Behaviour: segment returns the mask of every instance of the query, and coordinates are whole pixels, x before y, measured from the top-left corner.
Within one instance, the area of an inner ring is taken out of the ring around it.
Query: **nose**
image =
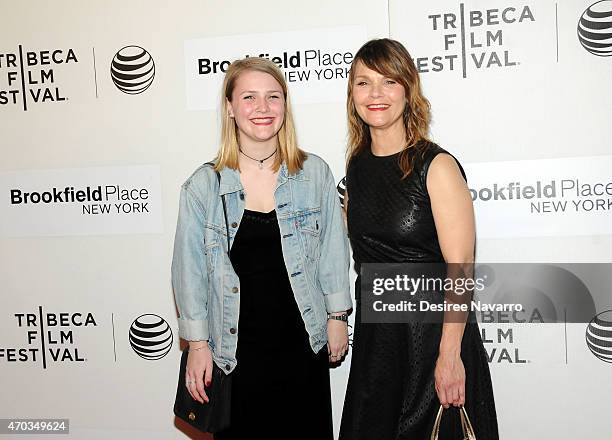
[[[269,104],[268,100],[264,97],[265,98],[258,98],[256,102],[256,110],[259,112],[264,113],[268,112],[269,108]]]
[[[374,83],[373,83],[370,89],[370,97],[375,98],[382,96],[382,84],[376,82]]]

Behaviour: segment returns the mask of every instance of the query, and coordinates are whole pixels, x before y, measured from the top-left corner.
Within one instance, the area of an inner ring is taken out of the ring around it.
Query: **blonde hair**
[[[404,150],[400,152],[398,163],[405,179],[412,171],[414,156],[409,154],[409,149],[414,148],[423,154],[430,144],[428,140],[429,125],[431,119],[429,102],[423,95],[418,72],[410,55],[406,49],[400,42],[385,38],[371,40],[363,45],[355,55],[349,75],[347,101],[348,133],[347,164],[357,155],[366,148],[370,148],[371,142],[369,127],[361,118],[357,112],[353,99],[353,85],[355,78],[356,63],[361,62],[365,66],[400,83],[404,88],[407,100],[403,115],[403,119],[407,142]]]
[[[301,169],[307,153],[298,148],[296,132],[289,100],[287,83],[282,72],[272,61],[262,58],[250,57],[235,61],[230,65],[224,77],[221,110],[222,114],[221,137],[221,144],[215,162],[215,170],[219,171],[224,167],[239,169],[239,134],[235,120],[230,115],[227,102],[231,102],[234,89],[237,81],[241,74],[247,71],[256,71],[270,74],[280,85],[283,92],[285,104],[284,121],[277,135],[278,141],[278,153],[273,164],[273,170],[277,171],[282,163],[286,163],[289,174],[294,174]]]

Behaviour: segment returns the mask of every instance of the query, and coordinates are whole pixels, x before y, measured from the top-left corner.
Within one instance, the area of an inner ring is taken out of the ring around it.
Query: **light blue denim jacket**
[[[237,170],[222,168],[220,185],[211,165],[201,165],[182,186],[172,265],[172,283],[179,312],[179,335],[186,340],[208,340],[215,362],[226,372],[231,372],[237,364],[235,356],[239,334],[240,281],[232,266],[227,253],[227,236],[221,197],[225,195],[231,246],[238,230],[245,206],[245,194]],[[293,292],[314,352],[318,352],[327,343],[327,313],[349,310],[352,306],[349,284],[349,259],[348,242],[334,179],[328,165],[316,155],[309,154],[301,171],[289,176],[285,163],[281,167],[274,196],[284,259]]]

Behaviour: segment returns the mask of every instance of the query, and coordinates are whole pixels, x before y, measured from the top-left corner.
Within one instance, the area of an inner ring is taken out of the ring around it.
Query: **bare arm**
[[[438,154],[431,163],[427,178],[427,187],[429,194],[440,247],[446,263],[453,263],[450,270],[458,271],[460,276],[471,277],[473,272],[475,233],[475,225],[472,201],[465,181],[455,160],[447,154]],[[447,408],[449,404],[463,405],[465,401],[465,373],[460,356],[462,339],[468,312],[445,312],[445,321],[443,327],[436,370],[436,387],[441,403]]]

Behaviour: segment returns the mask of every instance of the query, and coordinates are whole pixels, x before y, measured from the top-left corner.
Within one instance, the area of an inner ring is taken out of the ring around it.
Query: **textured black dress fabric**
[[[359,277],[356,284],[356,312],[350,372],[340,431],[340,440],[392,440],[396,439],[425,440],[430,438],[439,403],[435,388],[434,373],[442,330],[442,324],[405,323],[372,324],[360,322],[360,281]],[[427,171],[432,160],[438,154],[447,152],[434,144],[430,144],[424,155],[417,153],[412,174],[402,181],[397,154],[383,157],[374,156],[368,149],[352,160],[347,171],[348,213],[348,227],[357,272],[362,263],[443,262],[426,185]],[[478,440],[498,440],[497,421],[489,367],[477,324],[473,322],[466,325],[462,343],[461,355],[466,373],[466,409],[474,427]],[[439,439],[450,440],[463,439],[458,409],[452,408],[444,412]]]
[[[307,333],[291,288],[282,253],[280,233],[275,211],[267,213],[245,210],[231,252],[231,261],[240,280],[240,311],[238,329],[237,366],[233,373],[231,416],[231,425],[229,429],[215,435],[215,440],[246,439],[256,438],[269,439],[318,439],[327,440],[333,438],[328,358],[326,346],[317,355],[311,350]]]

